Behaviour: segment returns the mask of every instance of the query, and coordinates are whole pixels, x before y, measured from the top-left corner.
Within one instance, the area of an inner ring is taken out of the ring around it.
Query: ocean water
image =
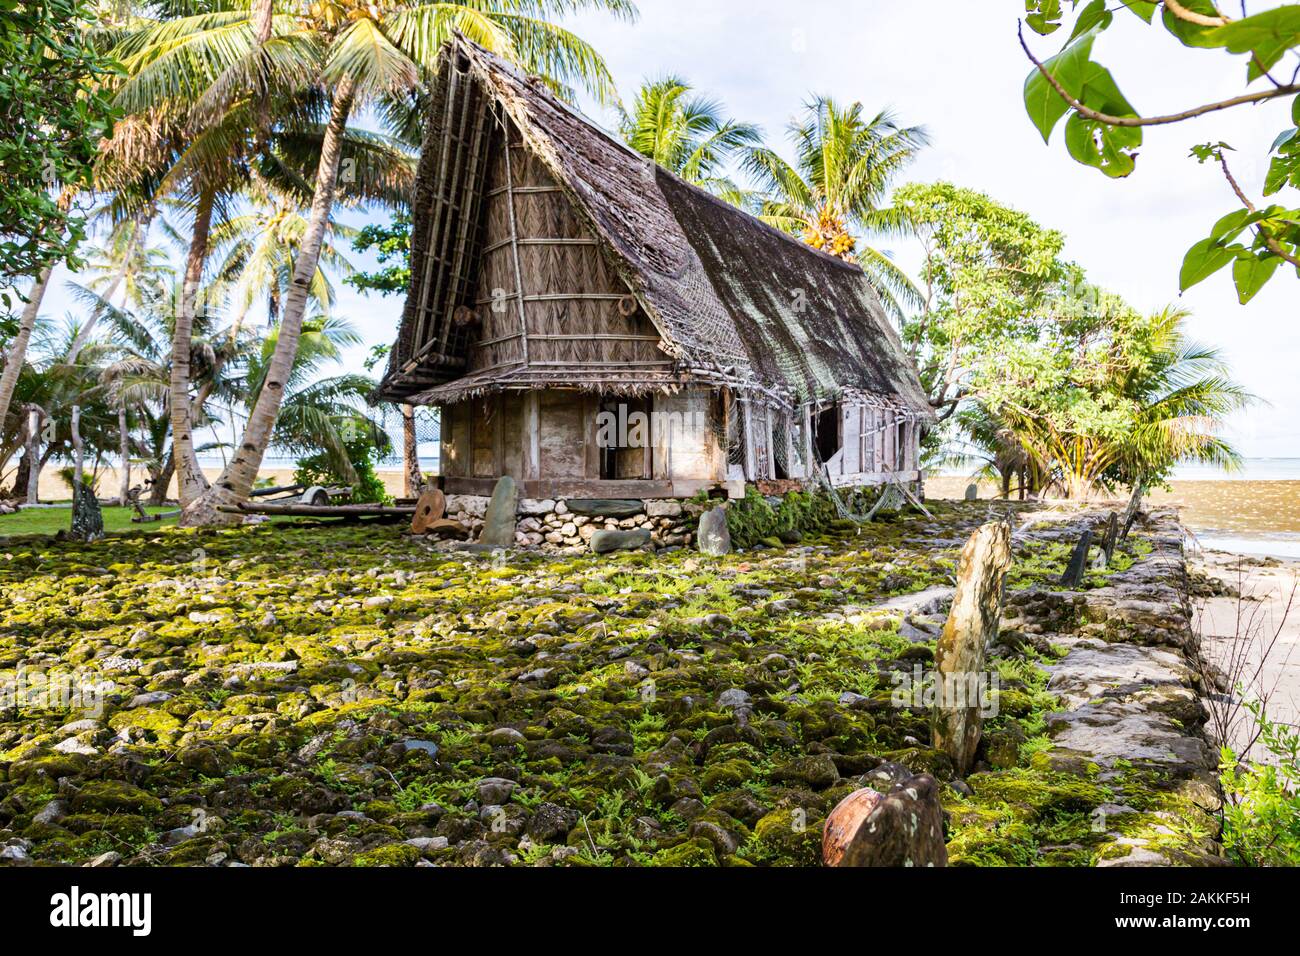
[[[1208,549],[1300,560],[1300,458],[1255,458],[1245,460],[1243,470],[1233,473],[1195,464],[1178,467],[1167,489],[1155,490],[1150,497],[1154,503],[1179,506],[1184,524],[1191,530],[1195,542]],[[927,492],[937,497],[961,497],[970,476],[955,469],[927,482]],[[990,495],[992,488],[983,488],[982,495]]]

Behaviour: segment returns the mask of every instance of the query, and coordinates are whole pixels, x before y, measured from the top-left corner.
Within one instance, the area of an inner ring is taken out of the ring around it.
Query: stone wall
[[[1202,698],[1215,689],[1204,685],[1185,594],[1186,570],[1182,528],[1176,512],[1165,510],[1148,513],[1138,530],[1151,549],[1128,568],[1111,575],[1106,586],[1080,591],[1033,589],[1011,593],[1004,617],[1004,639],[1049,643],[1058,657],[1050,667],[1050,688],[1063,707],[1047,719],[1052,748],[1042,756],[1052,768],[1067,773],[1086,773],[1089,767],[1099,768],[1096,779],[1122,793],[1126,779],[1136,772],[1166,797],[1165,823],[1135,828],[1131,823],[1142,816],[1121,797],[1099,811],[1095,823],[1110,845],[1102,852],[1101,866],[1216,865],[1222,863],[1214,816],[1221,804],[1214,747],[1206,733],[1207,712]],[[1029,521],[1017,538],[1074,542],[1085,527],[1099,528],[1109,513],[1093,511],[1058,522]],[[1201,840],[1187,835],[1198,830],[1206,834]]]
[[[652,533],[652,543],[658,548],[692,546],[694,520],[703,509],[694,503],[675,500],[645,500],[593,501],[582,499],[521,499],[515,538],[520,547],[535,548],[549,552],[579,552],[588,550],[590,539],[601,529],[618,530],[647,529]],[[468,529],[472,540],[478,536],[490,498],[452,495],[447,498],[448,517],[455,519]]]

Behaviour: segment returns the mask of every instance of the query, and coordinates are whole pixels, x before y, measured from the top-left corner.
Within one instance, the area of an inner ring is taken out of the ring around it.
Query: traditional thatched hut
[[[742,494],[746,482],[806,481],[822,468],[841,487],[918,480],[918,433],[933,419],[926,398],[875,293],[859,268],[814,250],[686,183],[629,150],[550,94],[544,86],[467,41],[457,40],[444,49],[428,120],[413,212],[412,280],[401,328],[379,395],[386,400],[442,407],[442,483],[455,496],[487,495],[500,475],[512,475],[531,499],[673,499],[721,488]]]

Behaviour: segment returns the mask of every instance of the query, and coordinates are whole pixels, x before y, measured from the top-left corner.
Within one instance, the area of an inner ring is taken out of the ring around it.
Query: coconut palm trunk
[[[199,497],[208,489],[208,483],[198,463],[193,438],[193,425],[196,410],[190,398],[191,376],[190,362],[194,319],[197,299],[208,248],[208,243],[216,191],[205,185],[200,193],[173,336],[170,377],[170,407],[179,496],[183,507]]]
[[[222,513],[218,507],[235,505],[247,499],[257,478],[283,400],[285,387],[295,359],[311,282],[316,272],[323,239],[333,205],[347,120],[351,111],[355,87],[353,79],[345,78],[339,81],[334,91],[330,117],[324,134],[309,220],[294,267],[291,285],[285,301],[277,342],[264,383],[233,457],[214,486],[184,508],[179,524],[186,527],[239,523],[239,516]]]
[[[126,405],[122,403],[118,409],[119,451],[120,463],[120,480],[118,502],[120,507],[128,506],[131,482],[130,438]]]
[[[419,495],[423,482],[418,456],[418,443],[414,407],[405,403],[401,408],[403,427],[404,478],[404,495],[409,498]]]
[[[26,502],[30,505],[39,504],[39,480],[44,461],[41,455],[41,430],[45,412],[38,406],[33,404],[27,407],[28,417],[27,456],[31,464],[27,475]]]
[[[19,330],[9,349],[0,381],[0,424],[6,419],[19,376],[24,365],[27,348],[34,329],[42,300],[47,288],[52,269],[47,267],[40,274],[28,295],[28,299],[21,316]]]

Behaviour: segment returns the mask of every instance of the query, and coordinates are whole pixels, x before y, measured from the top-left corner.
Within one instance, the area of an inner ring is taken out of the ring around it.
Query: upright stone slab
[[[846,867],[946,867],[947,859],[939,785],[931,775],[923,774],[899,782],[887,796],[869,790],[859,791],[845,799],[828,817],[823,840],[824,861],[827,866]]]
[[[1092,529],[1085,529],[1076,545],[1066,569],[1060,581],[1061,586],[1067,588],[1077,588],[1082,585],[1087,568],[1088,557],[1092,543]]]
[[[478,544],[496,548],[514,548],[516,541],[516,530],[518,506],[518,486],[511,476],[503,476],[496,484],[484,517],[484,523]]]
[[[965,492],[965,501],[976,501],[979,497],[979,487],[977,483],[973,483],[968,485]]]
[[[1120,540],[1127,540],[1128,537],[1141,509],[1141,505],[1145,492],[1145,487],[1144,483],[1139,482],[1133,489],[1121,523]]]
[[[701,515],[697,532],[698,548],[701,553],[714,556],[721,556],[731,553],[732,545],[727,523],[725,507],[717,507]]]
[[[95,493],[83,483],[78,482],[74,487],[74,500],[70,535],[74,540],[86,542],[95,541],[104,536],[104,527],[102,513]]]
[[[1113,512],[1109,516],[1106,533],[1102,547],[1104,558],[1105,566],[1110,567],[1119,538],[1119,516]]]
[[[997,638],[1005,577],[1011,562],[1011,528],[1006,522],[991,522],[975,532],[962,550],[952,608],[937,644],[935,656],[936,695],[932,721],[933,746],[951,756],[958,775],[965,775],[972,765],[982,732],[984,697],[987,692],[985,650]]]

